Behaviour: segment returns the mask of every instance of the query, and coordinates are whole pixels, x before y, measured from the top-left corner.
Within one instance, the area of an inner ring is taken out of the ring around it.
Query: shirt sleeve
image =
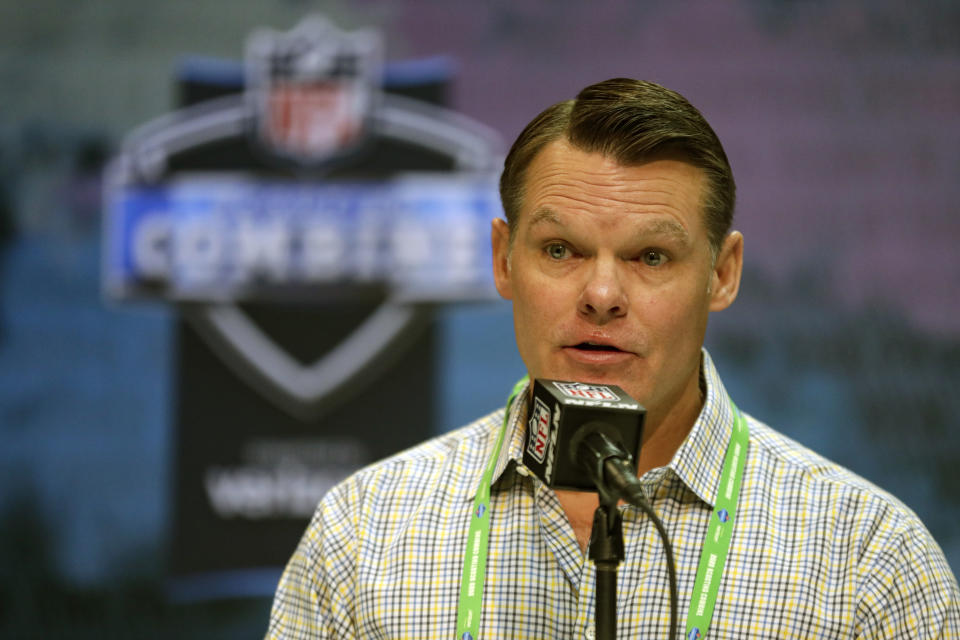
[[[266,640],[351,640],[356,638],[352,612],[352,602],[356,532],[355,522],[351,519],[346,487],[342,485],[335,489],[321,502],[282,575],[273,602]]]
[[[861,583],[857,613],[857,638],[870,639],[914,638],[919,639],[960,638],[960,590],[940,548],[922,524],[917,521],[886,538],[878,551],[867,551],[865,568]]]

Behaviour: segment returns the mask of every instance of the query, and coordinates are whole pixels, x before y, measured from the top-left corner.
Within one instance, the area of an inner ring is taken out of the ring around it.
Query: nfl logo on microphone
[[[550,410],[546,404],[538,398],[534,398],[534,403],[528,425],[528,444],[527,451],[536,461],[542,463],[545,459],[550,430]]]
[[[554,382],[554,385],[566,395],[573,398],[618,402],[621,398],[607,386],[599,385],[594,385],[577,382]]]

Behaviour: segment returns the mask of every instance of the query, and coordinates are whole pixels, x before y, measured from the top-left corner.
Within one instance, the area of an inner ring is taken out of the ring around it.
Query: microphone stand
[[[588,551],[589,558],[593,561],[596,567],[595,612],[595,640],[616,640],[617,600],[617,578],[618,566],[625,556],[621,513],[617,506],[618,498],[601,489],[600,493],[600,503],[595,511]]]
[[[678,598],[675,563],[669,537],[660,519],[644,496],[634,472],[635,468],[632,458],[602,433],[602,425],[596,428],[589,422],[580,431],[582,435],[573,442],[574,459],[591,476],[598,491],[599,505],[595,512],[588,553],[596,565],[595,635],[597,640],[616,640],[616,601],[617,567],[625,556],[621,514],[617,506],[621,498],[639,508],[651,518],[662,540],[666,557],[670,585],[671,639],[677,636],[677,604]]]

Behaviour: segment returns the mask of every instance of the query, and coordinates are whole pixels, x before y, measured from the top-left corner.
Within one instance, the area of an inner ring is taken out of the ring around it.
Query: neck
[[[665,413],[648,412],[644,425],[637,471],[638,478],[651,469],[667,465],[671,460],[691,430],[701,412],[704,400],[704,391],[701,385],[699,370],[676,401],[672,403]]]

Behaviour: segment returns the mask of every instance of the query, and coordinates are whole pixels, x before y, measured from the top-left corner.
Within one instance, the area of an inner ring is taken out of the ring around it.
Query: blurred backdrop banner
[[[432,60],[398,63],[403,78],[384,64],[377,30],[341,31],[322,16],[309,16],[288,32],[258,29],[249,37],[244,65],[196,61],[181,68],[182,97],[203,97],[133,131],[109,166],[105,180],[104,289],[116,301],[155,299],[173,304],[177,316],[174,346],[175,465],[171,570],[173,596],[183,600],[270,595],[286,561],[324,492],[352,471],[433,434],[434,306],[443,303],[493,299],[488,224],[501,213],[497,191],[498,135],[446,107],[439,100],[451,72]]]

